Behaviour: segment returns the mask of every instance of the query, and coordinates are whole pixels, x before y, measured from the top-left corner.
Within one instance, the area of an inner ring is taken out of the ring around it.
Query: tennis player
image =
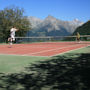
[[[10,46],[11,48],[12,46],[12,45],[15,40],[15,32],[19,30],[15,28],[17,27],[12,26],[14,27],[10,29],[10,38],[9,36],[8,40],[10,43],[9,42]]]
[[[80,41],[80,35],[78,31],[77,33],[76,39],[79,43]]]

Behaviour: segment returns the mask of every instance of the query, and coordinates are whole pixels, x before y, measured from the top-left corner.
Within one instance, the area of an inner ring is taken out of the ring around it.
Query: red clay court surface
[[[50,43],[51,42],[47,43],[38,43],[24,44],[15,44],[11,47],[13,48],[9,48],[9,45],[0,45],[0,54],[7,55],[15,55],[30,56],[53,56],[64,53],[69,51],[74,50],[85,47],[90,45],[90,42],[86,44],[86,43],[81,44],[83,43],[71,42],[56,42]]]

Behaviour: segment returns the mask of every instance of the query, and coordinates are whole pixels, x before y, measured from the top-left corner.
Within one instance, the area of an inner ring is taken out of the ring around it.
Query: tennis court
[[[70,82],[75,82],[76,87],[76,88],[81,87],[77,85],[83,83],[85,83],[86,82],[82,81],[82,77],[84,77],[84,75],[79,73],[77,72],[81,72],[82,69],[83,73],[86,73],[85,75],[87,78],[84,80],[89,80],[89,77],[87,77],[87,75],[88,72],[83,72],[85,71],[90,70],[86,68],[89,68],[90,52],[90,46],[89,42],[83,42],[79,43],[75,42],[47,42],[43,43],[39,43],[21,44],[14,44],[12,48],[9,48],[9,45],[4,45],[6,44],[0,45],[0,79],[1,77],[0,84],[0,90],[7,90],[11,89],[16,90],[27,90],[28,85],[30,89],[28,89],[28,90],[32,90],[32,88],[36,87],[36,90],[40,85],[41,90],[50,90],[50,88],[54,87],[55,84],[58,86],[61,86],[64,82],[65,84],[65,86],[67,86],[71,88],[71,85],[73,88],[74,84]],[[89,87],[89,86],[85,84],[86,85],[81,85],[84,86]],[[55,56],[56,57],[48,57],[50,56]],[[79,80],[80,78],[80,82],[77,82]],[[64,90],[68,88],[66,87],[65,88]],[[57,81],[58,83],[54,83]],[[77,83],[79,84],[76,85],[76,83]],[[70,53],[65,53],[68,52]],[[64,53],[66,54],[61,54]],[[54,55],[59,55],[57,56]],[[71,84],[66,84],[69,83]],[[58,78],[60,79],[57,79]],[[51,84],[48,84],[49,83]],[[10,89],[7,89],[8,88]]]
[[[49,90],[56,85],[62,88],[61,85],[63,85],[63,83],[65,83],[64,86],[66,86],[64,90],[65,90],[70,87],[71,88],[74,88],[72,87],[76,86],[76,89],[80,87],[83,88],[83,86],[90,88],[89,85],[86,84],[88,82],[90,82],[89,79],[90,74],[89,72],[90,60],[90,46],[76,50],[74,50],[68,53],[56,56],[57,57],[41,57],[29,56],[25,56],[7,55],[0,55],[0,86],[0,90],[31,90],[35,87],[37,88],[35,89],[32,90],[36,90],[40,85],[41,90]],[[27,87],[28,85],[30,89],[26,89]],[[84,81],[82,77],[87,77],[84,79]],[[76,84],[74,84],[70,82],[74,82]],[[82,86],[81,83],[84,83]],[[87,74],[88,73],[89,73],[89,75]],[[69,83],[71,84],[66,84]],[[57,80],[57,84],[56,82]],[[86,81],[86,83],[84,82]],[[58,88],[57,90],[59,90]],[[72,90],[74,89],[70,89]],[[78,81],[79,80],[81,81]],[[51,84],[48,84],[49,83]]]
[[[22,44],[15,44],[11,47],[13,48],[9,48],[9,45],[0,45],[0,54],[5,55],[14,55],[29,56],[44,56],[45,57],[50,56],[54,56],[64,53],[74,50],[86,47],[90,45],[90,42],[84,42],[84,41],[79,43],[75,41],[71,42],[40,42],[36,43]]]

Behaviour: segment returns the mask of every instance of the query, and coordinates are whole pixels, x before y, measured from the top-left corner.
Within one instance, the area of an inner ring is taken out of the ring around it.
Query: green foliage
[[[16,36],[22,36],[26,35],[26,33],[29,29],[30,31],[30,23],[27,18],[28,17],[24,16],[24,10],[20,8],[16,7],[8,7],[3,10],[0,10],[0,39],[3,39],[4,41],[8,38],[10,33],[10,28],[11,30],[12,26],[14,26],[18,29],[20,30],[16,33]]]
[[[72,34],[75,35],[76,35],[77,31],[78,33],[79,31],[80,35],[90,35],[90,20],[84,24],[76,29],[74,33]]]

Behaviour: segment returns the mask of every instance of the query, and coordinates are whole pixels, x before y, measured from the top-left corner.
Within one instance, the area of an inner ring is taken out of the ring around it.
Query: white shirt
[[[11,28],[10,33],[11,38],[13,36],[14,38],[15,34],[15,33],[17,29],[15,28]]]

